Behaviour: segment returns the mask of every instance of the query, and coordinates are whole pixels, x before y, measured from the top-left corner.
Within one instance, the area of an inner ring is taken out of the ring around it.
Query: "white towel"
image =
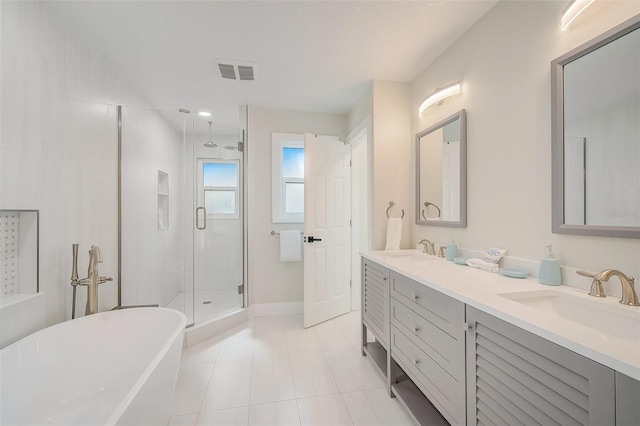
[[[280,231],[280,258],[281,262],[292,262],[301,260],[301,232],[298,230],[287,230],[283,231]]]
[[[496,273],[499,271],[499,266],[494,263],[490,263],[478,258],[471,258],[466,260],[466,263],[468,266],[480,269],[484,271]]]
[[[388,218],[387,230],[386,245],[385,250],[399,250],[402,232],[402,218]]]

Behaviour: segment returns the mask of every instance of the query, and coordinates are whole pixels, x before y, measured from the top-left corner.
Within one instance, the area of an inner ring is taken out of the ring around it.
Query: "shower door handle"
[[[200,207],[196,208],[196,227],[198,230],[202,230],[206,229],[207,223],[207,219],[206,208],[204,207]],[[204,221],[204,223],[202,227],[199,226],[199,211],[203,211],[204,213],[203,217]]]

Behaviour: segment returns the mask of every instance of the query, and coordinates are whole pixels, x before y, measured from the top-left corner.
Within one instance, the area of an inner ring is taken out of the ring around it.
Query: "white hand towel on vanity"
[[[399,250],[402,232],[402,218],[388,218],[387,230],[386,245],[385,250]]]
[[[298,230],[286,230],[284,231],[280,231],[280,258],[281,262],[286,262],[301,261],[301,232]]]

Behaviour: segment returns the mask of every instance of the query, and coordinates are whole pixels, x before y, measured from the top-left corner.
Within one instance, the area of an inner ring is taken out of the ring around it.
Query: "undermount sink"
[[[430,261],[438,259],[437,256],[425,254],[417,252],[400,252],[396,253],[389,253],[385,256],[391,257],[395,259],[399,259],[406,260],[414,262],[421,262]]]
[[[640,341],[640,311],[633,312],[622,306],[612,305],[601,300],[589,300],[582,297],[551,290],[534,291],[507,293],[499,294],[500,296],[544,312],[614,336],[624,340]]]

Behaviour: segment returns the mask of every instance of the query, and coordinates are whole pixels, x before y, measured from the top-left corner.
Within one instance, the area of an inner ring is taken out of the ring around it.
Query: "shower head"
[[[210,135],[209,139],[205,144],[204,142],[203,146],[209,148],[214,148],[218,146],[218,145],[213,142],[212,126],[212,122],[210,121],[208,122],[209,126],[209,135]]]

